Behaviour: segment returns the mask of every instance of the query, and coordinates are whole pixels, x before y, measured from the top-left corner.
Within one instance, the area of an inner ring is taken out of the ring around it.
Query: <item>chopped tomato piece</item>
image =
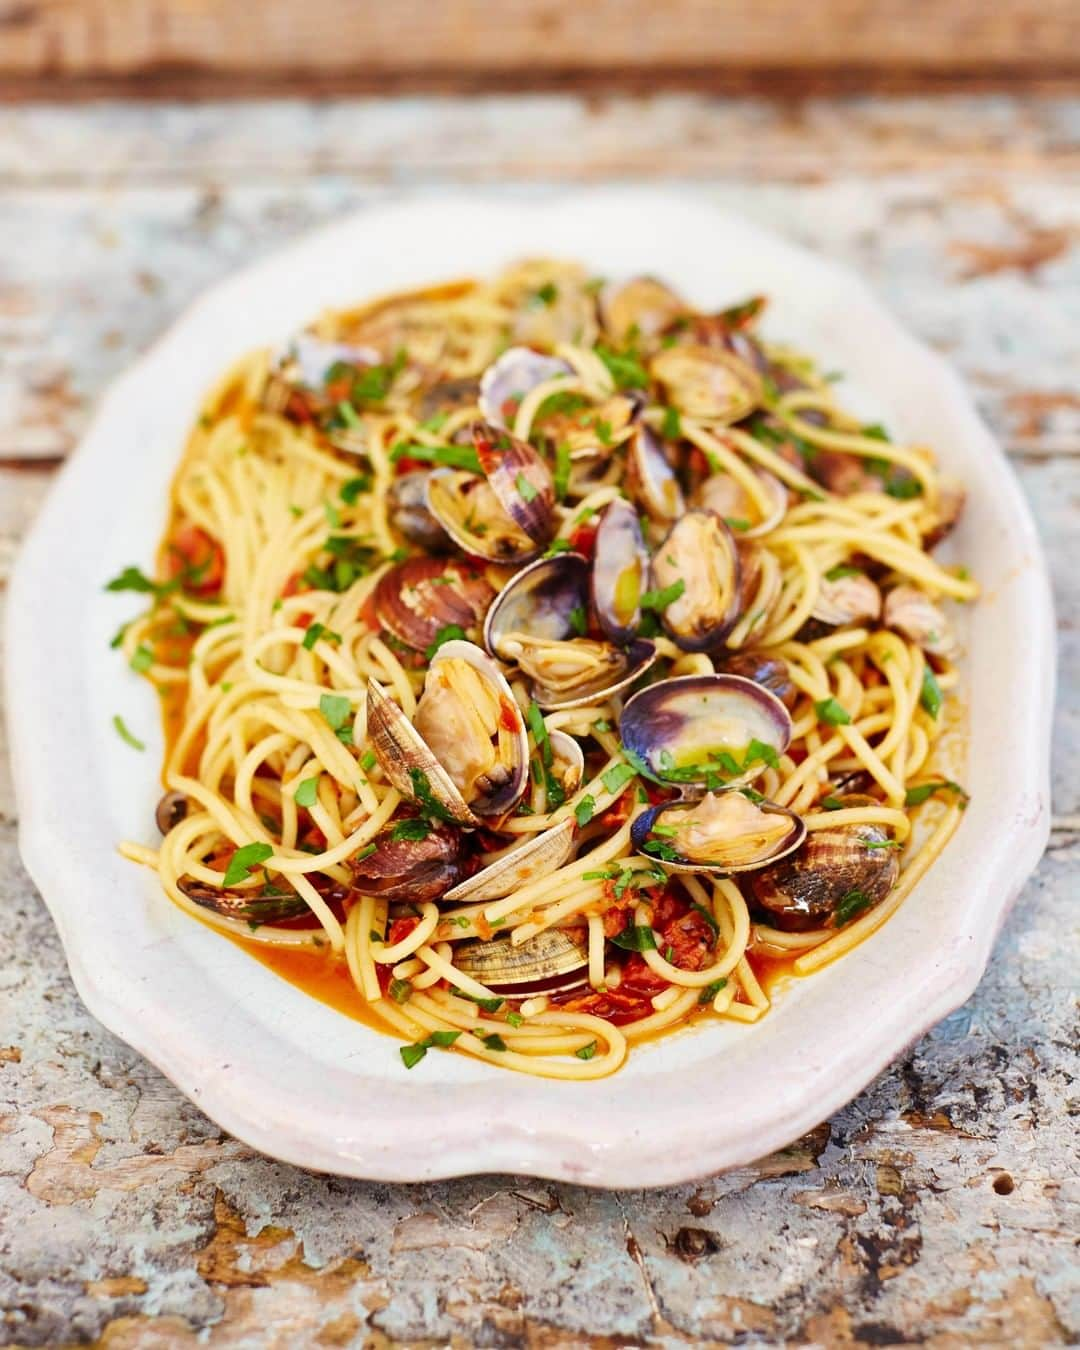
[[[571,548],[589,558],[594,555],[597,527],[590,523],[585,523],[574,530],[569,537]]]
[[[175,530],[166,544],[165,569],[169,579],[179,578],[182,589],[192,594],[203,596],[214,595],[220,591],[224,575],[224,554],[222,548],[207,532],[192,524],[184,524]]]

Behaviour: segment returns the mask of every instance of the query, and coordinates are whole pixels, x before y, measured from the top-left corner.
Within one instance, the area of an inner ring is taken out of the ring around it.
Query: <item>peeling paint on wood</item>
[[[679,179],[856,265],[915,329],[958,363],[1010,448],[1048,547],[1057,598],[1065,692],[1056,722],[1054,842],[1000,935],[992,964],[977,993],[829,1122],[778,1154],[692,1186],[611,1195],[517,1177],[486,1177],[404,1188],[320,1177],[259,1157],[218,1130],[141,1059],[90,1019],[73,992],[53,925],[17,859],[10,774],[0,754],[0,1343],[128,1348],[455,1345],[542,1347],[656,1345],[1043,1347],[1080,1339],[1080,1290],[1073,1246],[1080,1216],[1076,1153],[1075,894],[1080,852],[1080,588],[1075,565],[1080,499],[1080,251],[1080,102],[989,99],[821,102],[796,109],[682,98],[588,106],[569,99],[449,101],[434,121],[431,101],[5,111],[0,120],[0,593],[17,542],[103,386],[204,284],[311,224],[401,190],[497,178],[570,180],[645,173]]]

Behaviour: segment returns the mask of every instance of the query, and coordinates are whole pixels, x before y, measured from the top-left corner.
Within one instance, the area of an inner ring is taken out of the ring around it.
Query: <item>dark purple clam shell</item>
[[[589,562],[582,554],[567,552],[539,559],[519,571],[499,593],[487,612],[483,634],[484,645],[492,656],[504,658],[500,648],[500,635],[511,632],[524,632],[531,636],[562,640],[575,636],[571,612],[587,608],[589,597]]]
[[[780,699],[760,684],[735,674],[678,677],[651,684],[634,695],[623,709],[619,727],[623,744],[642,759],[659,778],[674,783],[701,783],[717,777],[726,786],[743,786],[764,771],[772,754],[783,755],[791,741],[792,725],[790,714]],[[750,747],[755,740],[762,748],[757,759],[749,760]],[[721,756],[734,760],[735,770]]]
[[[555,531],[555,493],[553,476],[547,462],[530,444],[515,437],[504,429],[486,422],[477,422],[472,427],[473,444],[488,482],[503,508],[524,533],[537,543],[548,544]]]

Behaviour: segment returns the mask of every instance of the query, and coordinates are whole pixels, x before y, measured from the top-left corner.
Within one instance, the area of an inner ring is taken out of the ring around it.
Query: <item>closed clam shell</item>
[[[572,818],[568,818],[555,827],[535,836],[502,856],[474,875],[445,892],[442,898],[447,901],[472,903],[500,899],[558,869],[568,858],[573,846],[575,823]]]
[[[719,515],[741,539],[757,538],[769,533],[780,524],[787,510],[787,489],[774,475],[763,471],[757,474],[770,504],[763,514],[752,502],[747,491],[732,475],[725,472],[714,473],[702,482],[694,495],[693,504]]]
[[[684,676],[656,682],[639,691],[626,703],[619,723],[623,744],[645,761],[657,776],[672,782],[704,782],[715,776],[727,786],[745,786],[766,769],[768,759],[760,758],[747,762],[751,744],[756,741],[766,754],[782,755],[787,750],[792,734],[792,719],[784,703],[765,687],[739,675],[717,674],[700,676]]]
[[[881,615],[882,601],[880,590],[875,582],[863,572],[840,569],[842,574],[831,578],[827,575],[822,577],[817,598],[811,613],[812,618],[833,628],[849,624],[859,625],[877,620]]]
[[[618,343],[624,342],[633,334],[640,340],[650,341],[660,336],[686,313],[687,306],[680,296],[663,283],[651,277],[639,276],[620,283],[610,283],[601,289],[598,298],[598,307],[604,330]]]
[[[725,349],[690,344],[673,346],[660,350],[650,361],[650,374],[663,385],[672,403],[686,416],[730,424],[746,416],[760,404],[762,396],[761,377],[749,364]]]
[[[753,874],[749,881],[754,902],[769,913],[770,921],[784,929],[795,931],[832,924],[839,906],[846,901],[852,910],[852,917],[880,903],[892,889],[899,875],[899,863],[888,832],[876,824],[847,824],[812,831],[797,853]]]
[[[494,992],[510,997],[523,997],[539,992],[570,987],[584,981],[588,958],[587,944],[573,932],[560,929],[549,929],[520,944],[514,944],[509,937],[463,943],[455,947],[454,962],[457,967],[478,980]]]
[[[464,562],[428,557],[412,557],[391,568],[381,576],[374,593],[374,608],[380,624],[400,641],[421,652],[433,643],[441,629],[454,624],[467,633],[475,633],[495,596],[494,589],[481,571]]]
[[[387,512],[391,524],[405,538],[432,553],[445,553],[453,550],[453,542],[442,526],[431,513],[427,505],[427,484],[431,470],[419,470],[399,475],[390,483],[386,493]]]

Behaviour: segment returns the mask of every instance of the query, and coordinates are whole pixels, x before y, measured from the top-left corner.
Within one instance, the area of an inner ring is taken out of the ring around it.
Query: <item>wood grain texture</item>
[[[951,356],[1008,446],[1046,543],[1057,599],[1063,692],[1055,723],[1054,836],[1048,853],[1009,917],[979,991],[834,1118],[784,1152],[698,1185],[606,1194],[505,1176],[399,1188],[319,1177],[258,1157],[222,1134],[143,1060],[90,1019],[73,990],[53,924],[16,857],[17,812],[0,740],[0,1343],[36,1346],[93,1342],[106,1348],[450,1345],[528,1348],[717,1345],[859,1347],[920,1344],[937,1350],[1068,1345],[1080,1340],[1080,1291],[1073,1243],[1080,1217],[1076,1172],[1075,897],[1080,855],[1080,578],[1075,563],[1080,513],[1080,101],[999,99],[817,101],[795,109],[693,98],[606,101],[482,99],[18,109],[0,112],[0,590],[16,546],[102,389],[202,288],[234,267],[344,210],[464,182],[532,195],[598,179],[655,176],[734,207],[857,268],[916,332]]]
[[[0,11],[0,74],[54,98],[66,82],[163,83],[182,96],[185,82],[226,90],[236,80],[336,83],[370,88],[378,81],[461,83],[480,80],[517,88],[578,80],[760,80],[763,87],[793,77],[872,80],[882,75],[898,79],[949,77],[972,79],[1066,78],[1080,70],[1080,11],[1072,0],[831,0],[808,5],[789,0],[546,0],[360,0],[270,0],[256,10],[237,0],[10,0]]]

